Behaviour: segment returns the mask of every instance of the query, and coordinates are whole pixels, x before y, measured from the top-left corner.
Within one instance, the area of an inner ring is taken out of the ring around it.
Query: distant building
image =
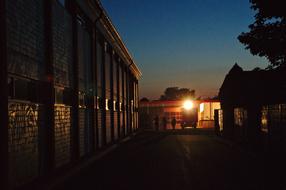
[[[172,118],[175,118],[177,122],[176,129],[182,129],[181,124],[184,119],[184,101],[143,101],[139,103],[139,110],[140,120],[139,125],[143,128],[154,128],[154,124],[153,121],[156,116],[159,116],[159,122],[161,122],[163,117],[166,117],[168,122],[167,125],[167,129],[172,129],[171,122]],[[193,103],[193,108],[191,108],[195,110],[195,119],[197,122],[197,128],[214,128],[214,112],[216,109],[220,109],[220,102],[216,100],[194,100]],[[162,123],[159,128],[162,129]]]
[[[70,168],[95,155],[138,129],[138,83],[141,73],[101,4],[99,0],[25,0],[21,1],[1,0],[0,7],[0,100],[0,169],[0,189],[9,189],[20,187],[36,180],[44,180],[55,173],[66,172],[66,168]]]
[[[285,69],[273,70],[262,70],[256,69],[252,71],[244,71],[236,63],[226,76],[219,93],[222,108],[223,132],[224,136],[231,139],[257,145],[263,148],[285,149],[286,145],[286,106],[286,74]]]

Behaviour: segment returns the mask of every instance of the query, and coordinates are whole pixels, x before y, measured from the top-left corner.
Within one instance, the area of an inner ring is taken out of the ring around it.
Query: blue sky
[[[252,23],[254,13],[250,8],[249,0],[102,0],[103,5],[126,45],[143,74],[140,84],[140,97],[146,97],[152,99],[158,99],[166,87],[174,86],[195,89],[197,96],[212,96],[217,94],[225,76],[229,70],[236,62],[246,70],[248,70],[258,67],[264,68],[268,65],[264,58],[256,57],[252,56],[236,38],[242,31],[248,31],[248,25]]]

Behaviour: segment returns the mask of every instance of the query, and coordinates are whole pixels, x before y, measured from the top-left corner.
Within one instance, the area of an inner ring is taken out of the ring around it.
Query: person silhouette
[[[154,119],[155,130],[158,131],[159,129],[159,118],[157,114],[156,117]]]
[[[171,123],[173,130],[175,130],[176,125],[176,121],[177,122],[175,117],[173,117]]]
[[[163,128],[165,131],[167,128],[167,118],[165,116],[162,118],[162,122]]]

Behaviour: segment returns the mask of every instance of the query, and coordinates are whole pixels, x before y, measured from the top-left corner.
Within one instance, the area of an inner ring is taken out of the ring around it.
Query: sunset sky
[[[150,99],[158,99],[163,92],[165,88],[173,86],[195,89],[197,96],[213,96],[217,94],[225,76],[236,61],[243,69],[248,70],[257,67],[266,68],[267,62],[262,58],[252,56],[236,38],[242,31],[248,31],[248,25],[252,23],[254,13],[250,8],[249,0],[102,0],[102,3],[130,52],[133,56],[136,63],[144,75],[140,81],[140,97],[146,97]]]

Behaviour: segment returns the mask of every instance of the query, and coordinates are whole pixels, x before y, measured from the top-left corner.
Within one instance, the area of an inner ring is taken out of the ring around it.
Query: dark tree
[[[285,0],[250,0],[251,7],[255,12],[256,10],[255,21],[253,24],[249,25],[250,31],[245,33],[241,33],[238,38],[240,42],[246,46],[246,49],[249,49],[252,54],[267,58],[270,63],[270,68],[275,68],[283,66],[286,66],[286,21]]]
[[[149,102],[149,99],[145,97],[144,97],[140,99],[140,102]]]
[[[164,95],[161,95],[160,100],[178,100],[186,98],[195,98],[195,90],[191,90],[187,88],[172,87],[168,87],[164,92]]]
[[[176,100],[177,98],[179,88],[177,87],[169,87],[167,88],[166,88],[163,95],[161,95],[160,100]]]
[[[209,99],[214,100],[219,100],[219,96],[217,95],[214,96]]]

